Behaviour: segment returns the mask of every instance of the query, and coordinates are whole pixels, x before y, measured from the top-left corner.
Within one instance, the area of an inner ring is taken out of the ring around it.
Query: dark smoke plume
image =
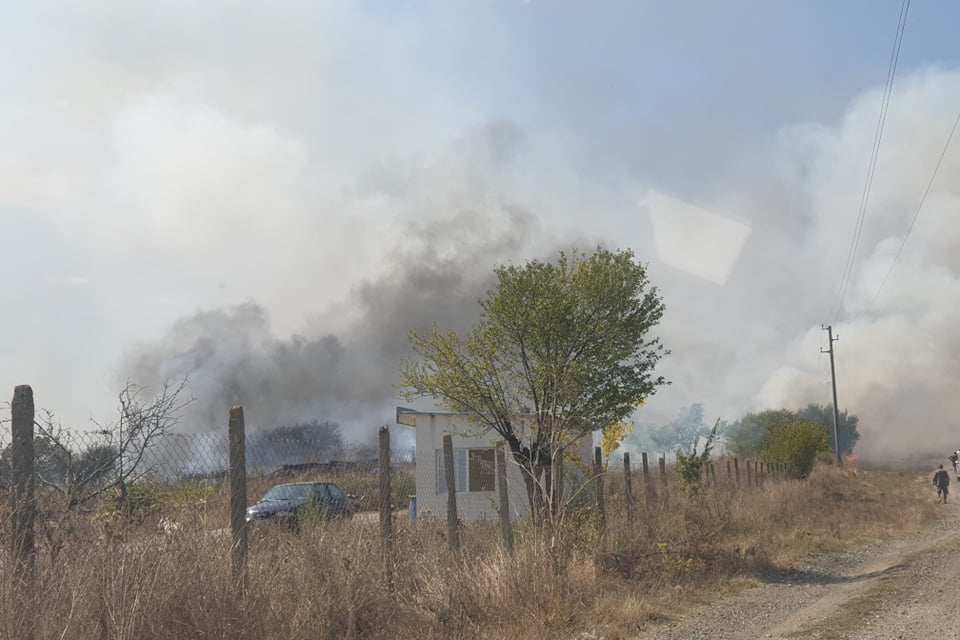
[[[400,358],[411,354],[408,338],[409,330],[427,330],[435,324],[446,329],[464,330],[478,319],[478,300],[492,284],[492,269],[495,263],[509,261],[528,251],[535,226],[533,216],[482,191],[474,201],[453,211],[452,215],[408,222],[405,235],[390,257],[385,275],[355,285],[350,303],[326,311],[322,318],[312,320],[300,335],[280,336],[272,330],[268,311],[252,300],[231,307],[202,311],[177,321],[159,341],[134,347],[125,357],[120,376],[153,387],[168,378],[189,375],[189,388],[195,399],[183,424],[188,431],[207,431],[223,426],[230,405],[242,405],[252,430],[319,420],[339,424],[347,441],[367,440],[377,425],[392,421],[393,409],[397,401],[397,371]],[[501,145],[504,132],[495,128],[492,142]],[[488,151],[490,161],[500,161],[499,155]],[[329,325],[342,326],[334,332]]]

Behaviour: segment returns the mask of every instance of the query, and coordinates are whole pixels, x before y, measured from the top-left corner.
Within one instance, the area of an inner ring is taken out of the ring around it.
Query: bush
[[[795,419],[791,421],[771,428],[763,450],[763,457],[768,462],[785,465],[792,474],[799,478],[806,478],[812,470],[819,453],[829,450],[830,437],[826,429],[818,424],[800,419]]]
[[[681,448],[676,451],[676,466],[680,476],[681,486],[685,492],[693,494],[699,493],[707,467],[710,461],[713,446],[720,423],[719,418],[707,437],[702,453],[696,454],[698,438],[693,444],[689,453],[685,453]]]

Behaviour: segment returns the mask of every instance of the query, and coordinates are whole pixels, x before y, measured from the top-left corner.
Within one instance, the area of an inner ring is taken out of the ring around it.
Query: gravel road
[[[911,640],[960,637],[957,627],[960,611],[960,504],[941,505],[944,517],[929,531],[840,553],[807,558],[803,564],[766,577],[758,587],[694,610],[677,622],[647,630],[637,640],[708,640],[792,639],[817,638],[835,640]]]

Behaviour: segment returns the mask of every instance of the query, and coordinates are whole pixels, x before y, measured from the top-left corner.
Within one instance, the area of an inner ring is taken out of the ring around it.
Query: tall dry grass
[[[161,535],[146,521],[106,540],[93,535],[97,525],[76,526],[63,536],[55,554],[42,534],[37,561],[40,596],[36,605],[37,637],[83,640],[222,639],[464,638],[519,639],[574,638],[586,631],[609,638],[629,637],[641,627],[673,615],[693,603],[714,597],[743,578],[762,581],[765,570],[792,562],[801,555],[921,529],[938,516],[925,473],[852,470],[819,467],[807,481],[767,482],[763,488],[735,490],[718,486],[693,497],[673,489],[666,500],[638,506],[635,522],[628,522],[612,476],[606,535],[600,535],[588,509],[569,521],[557,536],[544,536],[519,523],[515,555],[503,552],[495,523],[464,524],[462,551],[453,554],[447,547],[445,522],[422,519],[414,526],[397,521],[393,590],[385,582],[377,524],[365,520],[321,522],[299,534],[260,528],[251,537],[247,593],[237,593],[230,571],[229,538],[214,525],[226,523],[223,512],[182,507],[179,515],[202,514],[184,521],[180,534]],[[6,638],[17,638],[9,596],[0,603]],[[2,554],[0,581],[10,584],[9,558]]]

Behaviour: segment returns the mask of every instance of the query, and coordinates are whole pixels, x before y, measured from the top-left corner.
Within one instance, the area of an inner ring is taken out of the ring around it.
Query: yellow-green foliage
[[[618,449],[624,437],[632,431],[633,425],[621,421],[617,421],[603,429],[601,433],[601,446],[604,457],[609,457],[612,452]]]
[[[766,461],[785,465],[796,477],[805,478],[810,474],[819,453],[829,450],[830,444],[829,433],[820,425],[803,419],[797,419],[771,428],[763,450],[763,456]]]

